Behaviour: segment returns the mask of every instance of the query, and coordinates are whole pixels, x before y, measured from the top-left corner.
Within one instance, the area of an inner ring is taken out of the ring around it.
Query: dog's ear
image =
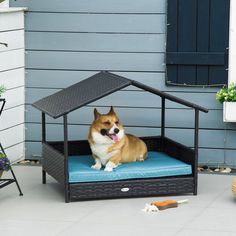
[[[115,115],[116,114],[112,105],[108,114],[109,115]]]
[[[101,115],[97,110],[95,107],[94,112],[94,119],[97,120],[100,116]]]

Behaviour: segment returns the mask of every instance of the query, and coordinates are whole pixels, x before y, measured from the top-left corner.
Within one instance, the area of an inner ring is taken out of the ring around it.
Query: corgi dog
[[[89,133],[88,140],[92,153],[92,155],[96,163],[90,167],[99,171],[104,165],[105,169],[104,170],[110,172],[120,164],[124,163],[140,161],[144,161],[147,157],[147,148],[145,143],[140,139],[130,134],[125,134],[124,129],[117,116],[112,106],[107,114],[101,114],[94,108],[94,120],[90,127]]]

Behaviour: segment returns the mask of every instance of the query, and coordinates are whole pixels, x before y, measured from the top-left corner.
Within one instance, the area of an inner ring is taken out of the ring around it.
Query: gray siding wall
[[[24,133],[25,129],[24,122],[24,114],[25,110],[24,103],[25,98],[24,95],[24,78],[25,74],[24,67],[25,63],[24,58],[25,54],[24,47],[24,11],[19,9],[13,12],[0,10],[0,42],[8,44],[8,48],[0,44],[0,85],[4,85],[7,90],[3,95],[6,100],[4,110],[0,117],[0,141],[5,150],[6,153],[11,162],[15,162],[24,159],[24,139],[25,141]],[[0,102],[0,107],[3,105]]]
[[[218,89],[210,88],[199,88],[173,87],[165,85],[165,67],[164,63],[166,14],[166,0],[76,0],[49,1],[45,0],[19,0],[10,2],[12,6],[24,6],[29,7],[29,11],[26,15],[26,67],[27,71],[26,80],[26,105],[27,109],[26,118],[26,158],[35,158],[40,155],[41,126],[40,113],[31,106],[33,102],[96,73],[101,70],[108,70],[114,73],[130,78],[171,93],[177,96],[206,107],[211,111],[207,114],[200,114],[200,140],[199,159],[201,163],[218,163],[232,165],[236,165],[236,126],[232,124],[225,124],[222,120],[222,106],[215,101],[215,94]],[[93,118],[92,111],[94,107],[98,107],[101,112],[106,112],[111,104],[115,107],[127,130],[137,135],[155,135],[160,133],[160,100],[154,96],[131,87],[102,99],[71,114],[69,118],[70,139],[87,139],[88,128]],[[193,111],[177,104],[168,101],[167,106],[167,136],[192,147],[193,143]],[[55,120],[48,118],[48,139],[62,139],[62,127],[60,119]]]

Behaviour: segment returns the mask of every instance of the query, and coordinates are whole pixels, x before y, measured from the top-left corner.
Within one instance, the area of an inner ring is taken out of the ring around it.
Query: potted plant
[[[1,96],[6,90],[5,86],[1,85],[0,86],[0,98]]]
[[[0,179],[3,173],[3,171],[8,171],[10,168],[10,162],[6,155],[6,154],[1,151],[0,152]]]
[[[231,83],[227,86],[229,87],[224,87],[216,94],[216,98],[219,102],[223,104],[223,118],[224,122],[236,122],[236,85],[235,83]]]

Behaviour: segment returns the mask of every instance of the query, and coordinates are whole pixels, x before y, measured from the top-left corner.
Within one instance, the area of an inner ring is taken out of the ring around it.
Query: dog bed
[[[131,179],[151,178],[171,176],[188,175],[192,174],[192,170],[191,165],[185,163],[181,161],[171,157],[164,153],[160,152],[149,152],[147,160],[143,162],[136,162],[128,163],[120,165],[111,172],[107,172],[102,170],[98,171],[91,168],[94,163],[94,161],[91,155],[75,156],[69,156],[69,183],[86,182],[112,181],[118,180]]]
[[[197,189],[198,140],[199,130],[199,111],[208,113],[208,110],[190,102],[166,93],[141,83],[137,81],[128,79],[124,77],[107,72],[102,71],[90,77],[71,86],[35,102],[33,106],[41,111],[42,121],[42,182],[46,185],[46,173],[50,175],[62,185],[65,191],[65,202],[80,200],[112,198],[123,197],[136,197],[191,193],[197,195]],[[160,133],[151,137],[141,137],[146,144],[149,151],[149,156],[148,160],[142,163],[133,163],[121,165],[111,173],[107,173],[103,171],[96,171],[89,168],[93,163],[91,155],[91,151],[87,140],[69,140],[68,125],[68,119],[69,113],[87,105],[99,99],[129,86],[133,86],[156,95],[156,99],[157,108],[160,104],[160,114],[161,124],[156,123],[158,128],[160,125]],[[191,148],[167,137],[165,133],[166,107],[167,100],[192,108],[194,112],[194,142]],[[62,140],[55,141],[51,141],[47,134],[46,123],[46,115],[56,119],[63,116],[63,124],[64,136]],[[183,172],[176,172],[180,163],[184,165]],[[107,180],[115,175],[123,179]],[[151,177],[153,173],[157,174],[156,177]],[[153,165],[153,161],[157,161]],[[80,171],[78,167],[82,168]]]

